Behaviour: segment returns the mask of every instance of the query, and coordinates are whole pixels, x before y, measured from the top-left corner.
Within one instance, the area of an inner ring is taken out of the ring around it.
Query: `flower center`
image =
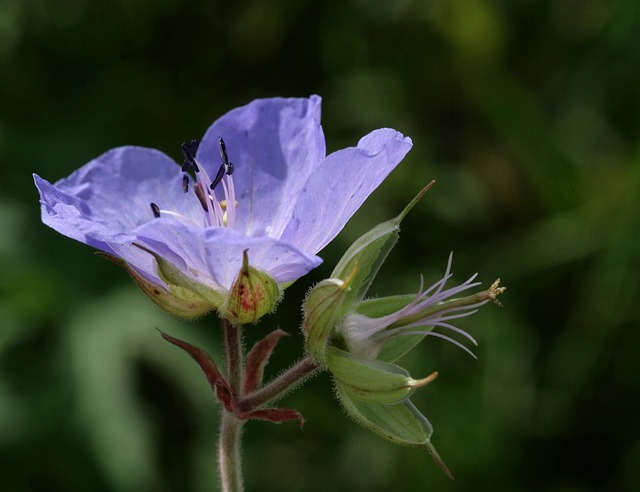
[[[154,203],[150,204],[154,217],[158,218],[162,215],[168,215],[193,225],[205,227],[234,227],[237,205],[233,180],[231,176],[234,170],[234,164],[229,161],[225,143],[222,137],[219,137],[219,152],[221,160],[221,164],[215,177],[211,179],[205,168],[196,160],[196,153],[200,142],[195,139],[181,145],[181,150],[184,157],[184,161],[181,169],[183,173],[182,188],[184,193],[188,193],[190,188],[190,178],[189,171],[193,171],[195,182],[191,188],[203,211],[201,224],[196,223],[188,217],[174,211],[161,209]],[[224,198],[219,201],[216,191],[221,192]]]

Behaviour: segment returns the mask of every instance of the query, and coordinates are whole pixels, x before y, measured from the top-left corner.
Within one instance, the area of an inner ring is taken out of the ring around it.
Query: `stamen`
[[[220,226],[223,224],[222,217],[223,214],[213,192],[214,196],[205,192],[206,189],[210,187],[211,180],[205,168],[201,167],[197,175],[198,183],[201,183],[202,189],[201,193],[203,197],[197,197],[202,201],[203,199],[207,206],[204,210],[208,212],[208,226]]]
[[[204,210],[208,212],[207,196],[205,191],[201,182],[197,182],[194,187],[195,193],[200,203]]]
[[[160,210],[157,204],[151,202],[150,205],[152,211],[155,218],[159,218],[160,216]]]
[[[225,143],[222,137],[219,137],[219,153],[223,164],[225,168],[225,174],[229,175],[233,174],[234,168],[234,164],[229,161]]]
[[[234,170],[234,166],[229,160],[225,144],[222,138],[219,138],[219,151],[222,162],[213,181],[207,171],[196,159],[196,154],[200,143],[195,139],[181,144],[181,150],[184,160],[182,167],[183,172],[182,187],[185,193],[189,191],[190,179],[190,170],[195,171],[195,181],[193,185],[194,192],[202,208],[205,212],[205,227],[221,227],[225,226],[232,227],[235,222],[237,204],[235,198],[235,192],[232,178],[225,179],[225,175],[230,176]],[[215,189],[221,183],[224,197],[221,205],[216,196]]]
[[[192,220],[181,214],[170,210],[161,209],[160,211],[163,217],[168,215],[174,217],[179,220],[187,224],[189,224],[197,228],[202,226]]]
[[[224,176],[225,172],[225,166],[223,163],[220,167],[216,176],[212,182],[209,189],[213,190],[215,189],[217,185],[221,182]]]
[[[185,142],[181,144],[181,150],[184,157],[184,162],[182,167],[182,171],[185,172],[191,167],[196,173],[200,171],[196,163],[195,157],[199,144],[198,140],[194,139],[187,143]]]
[[[233,179],[228,179],[222,182],[225,195],[229,200],[224,200],[226,206],[225,219],[225,224],[229,227],[234,227],[235,223],[235,213],[237,205],[238,205],[235,199],[235,191],[233,183]]]

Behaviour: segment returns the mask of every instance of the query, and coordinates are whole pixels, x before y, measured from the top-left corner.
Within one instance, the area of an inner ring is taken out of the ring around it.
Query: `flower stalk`
[[[239,492],[243,490],[243,486],[240,449],[243,423],[234,413],[223,406],[221,412],[218,448],[218,464],[221,488],[225,492]],[[243,369],[242,325],[235,325],[225,319],[221,319],[226,356],[227,381],[230,385],[232,394],[240,394]]]
[[[240,446],[243,421],[237,418],[234,414],[223,409],[220,421],[220,431],[218,445],[218,466],[221,485],[221,490],[225,492],[240,492],[244,489],[242,476]]]

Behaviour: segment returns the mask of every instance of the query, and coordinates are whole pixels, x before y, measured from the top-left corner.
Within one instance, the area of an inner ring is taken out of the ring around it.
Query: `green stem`
[[[237,419],[233,413],[227,412],[223,407],[220,423],[220,429],[218,445],[218,465],[222,492],[239,492],[243,490],[240,444],[243,421]],[[226,320],[222,320],[223,334],[226,352],[227,380],[235,393],[239,394],[241,386],[243,366],[242,331],[242,325],[234,325]]]

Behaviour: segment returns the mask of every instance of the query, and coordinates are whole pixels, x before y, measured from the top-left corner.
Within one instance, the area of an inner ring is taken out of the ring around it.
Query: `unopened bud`
[[[326,363],[326,349],[328,340],[335,328],[344,301],[349,290],[349,285],[358,270],[357,265],[345,281],[338,279],[325,279],[314,286],[309,293],[303,305],[304,318],[302,328],[305,338],[306,350],[319,363],[323,365]]]
[[[303,306],[304,318],[302,328],[305,338],[305,343],[307,351],[317,362],[324,365],[326,361],[326,348],[328,340],[334,328],[336,320],[343,302],[345,293],[344,282],[338,279],[325,279],[313,287],[306,299]]]

